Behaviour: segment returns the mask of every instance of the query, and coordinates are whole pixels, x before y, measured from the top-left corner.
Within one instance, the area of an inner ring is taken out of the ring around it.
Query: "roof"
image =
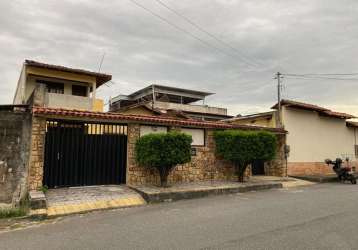
[[[3,110],[10,111],[24,111],[28,110],[29,106],[30,105],[24,104],[1,104],[0,106],[0,110],[3,111]]]
[[[171,109],[167,109],[153,108],[152,103],[152,101],[143,101],[145,102],[136,103],[128,106],[122,107],[115,111],[116,112],[120,113],[121,112],[127,111],[134,108],[141,107],[142,107],[155,113],[159,115],[166,116],[170,116],[174,115],[175,116],[179,116],[183,118],[192,119],[186,114],[197,115],[203,115],[215,117],[219,117],[224,119],[227,118],[232,118],[232,116],[219,114],[200,112],[190,111]]]
[[[354,121],[347,121],[346,124],[348,127],[358,127],[358,122]]]
[[[133,93],[127,96],[132,97],[134,97],[139,94],[153,88],[156,89],[163,89],[178,92],[182,92],[190,94],[192,93],[193,94],[204,96],[208,96],[214,94],[214,93],[209,92],[205,92],[196,90],[192,90],[188,89],[174,87],[161,85],[153,84],[152,84]]]
[[[345,113],[333,111],[331,110],[317,105],[301,102],[290,100],[284,99],[282,100],[281,101],[281,105],[284,106],[293,107],[295,108],[309,110],[318,112],[320,115],[333,117],[341,119],[346,119],[357,118],[353,115],[352,115]],[[271,108],[273,109],[277,109],[278,107],[278,103],[277,103]]]
[[[240,120],[254,119],[257,118],[272,118],[273,115],[275,111],[268,111],[270,112],[265,112],[252,114],[240,116],[235,117],[223,120],[222,121],[228,122]]]
[[[94,76],[96,79],[97,87],[98,87],[112,79],[112,75],[101,73],[80,69],[71,68],[63,66],[50,64],[43,63],[32,60],[25,60],[25,65],[31,66],[39,68],[49,69],[59,71],[77,74],[90,76]]]
[[[111,102],[114,103],[120,101],[128,102],[135,101],[142,98],[146,98],[147,100],[152,99],[153,92],[161,94],[166,96],[170,102],[181,103],[190,103],[202,100],[207,96],[214,94],[214,93],[207,92],[187,89],[168,86],[153,84],[146,87],[136,91],[128,95],[119,95],[111,99]],[[158,100],[162,97],[157,96]]]
[[[75,118],[105,120],[112,122],[116,121],[125,122],[131,122],[151,124],[156,124],[173,125],[193,127],[207,128],[226,129],[231,129],[258,130],[264,130],[273,132],[278,133],[286,133],[286,131],[282,129],[276,128],[270,128],[257,126],[245,125],[234,125],[222,122],[199,121],[195,120],[187,120],[163,117],[158,116],[136,115],[128,115],[116,113],[102,112],[86,111],[63,109],[56,108],[38,107],[33,107],[31,112],[35,115],[40,116],[50,117],[54,116],[62,118]]]

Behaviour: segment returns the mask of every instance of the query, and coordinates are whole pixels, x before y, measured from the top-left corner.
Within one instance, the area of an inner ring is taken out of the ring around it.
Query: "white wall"
[[[347,128],[345,119],[339,119],[331,117],[327,117],[319,116],[317,112],[295,109],[283,106],[282,113],[282,118],[285,128],[288,132],[287,139],[287,144],[290,145],[290,155],[288,161],[291,162],[322,162],[327,158],[334,159],[338,157],[344,157],[349,156],[351,160],[356,160],[354,152],[355,137],[353,128]]]
[[[144,126],[140,126],[140,136],[146,135],[152,133],[166,133],[167,131],[167,127],[161,126],[148,126],[142,125]]]
[[[205,144],[205,130],[203,129],[196,129],[186,128],[182,128],[179,130],[183,133],[185,133],[192,136],[192,140],[193,140],[191,145],[200,146],[204,146]]]

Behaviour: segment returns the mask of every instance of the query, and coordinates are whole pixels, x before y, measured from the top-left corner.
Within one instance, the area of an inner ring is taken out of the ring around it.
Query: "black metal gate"
[[[126,164],[127,154],[127,126],[123,125],[102,123],[94,123],[58,120],[47,121],[45,147],[45,155],[43,184],[48,186],[49,188],[65,186],[106,185],[104,184],[118,184],[125,183]]]

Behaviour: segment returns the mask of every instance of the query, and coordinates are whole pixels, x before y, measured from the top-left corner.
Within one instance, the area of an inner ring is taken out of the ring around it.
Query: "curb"
[[[335,176],[323,177],[325,176],[290,176],[297,179],[299,179],[313,182],[320,183],[325,183],[334,182],[338,182],[338,178]]]
[[[137,192],[145,199],[147,203],[155,203],[172,201],[176,201],[186,199],[190,199],[201,198],[209,196],[218,195],[238,193],[243,193],[253,191],[258,191],[272,189],[283,188],[282,183],[272,182],[274,183],[256,184],[248,184],[243,186],[237,187],[233,187],[217,188],[197,190],[181,191],[157,192],[153,193],[145,192],[138,187],[131,187]]]

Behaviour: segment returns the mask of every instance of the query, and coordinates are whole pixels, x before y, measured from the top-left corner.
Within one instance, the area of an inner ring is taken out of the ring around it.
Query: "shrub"
[[[244,174],[247,167],[250,164],[255,160],[260,160],[267,161],[271,160],[275,157],[277,146],[277,139],[275,135],[269,132],[261,131],[252,131],[230,130],[224,131],[216,131],[214,135],[215,140],[216,144],[216,153],[225,159],[230,161],[234,164],[236,172],[239,181],[243,182],[244,178]]]
[[[191,144],[192,140],[191,136],[183,133],[173,132],[165,133],[150,134],[143,136],[137,140],[135,147],[135,155],[137,163],[142,166],[149,167],[153,167],[158,169],[160,176],[161,186],[167,186],[167,178],[171,170],[178,164],[183,164],[191,161]]]

